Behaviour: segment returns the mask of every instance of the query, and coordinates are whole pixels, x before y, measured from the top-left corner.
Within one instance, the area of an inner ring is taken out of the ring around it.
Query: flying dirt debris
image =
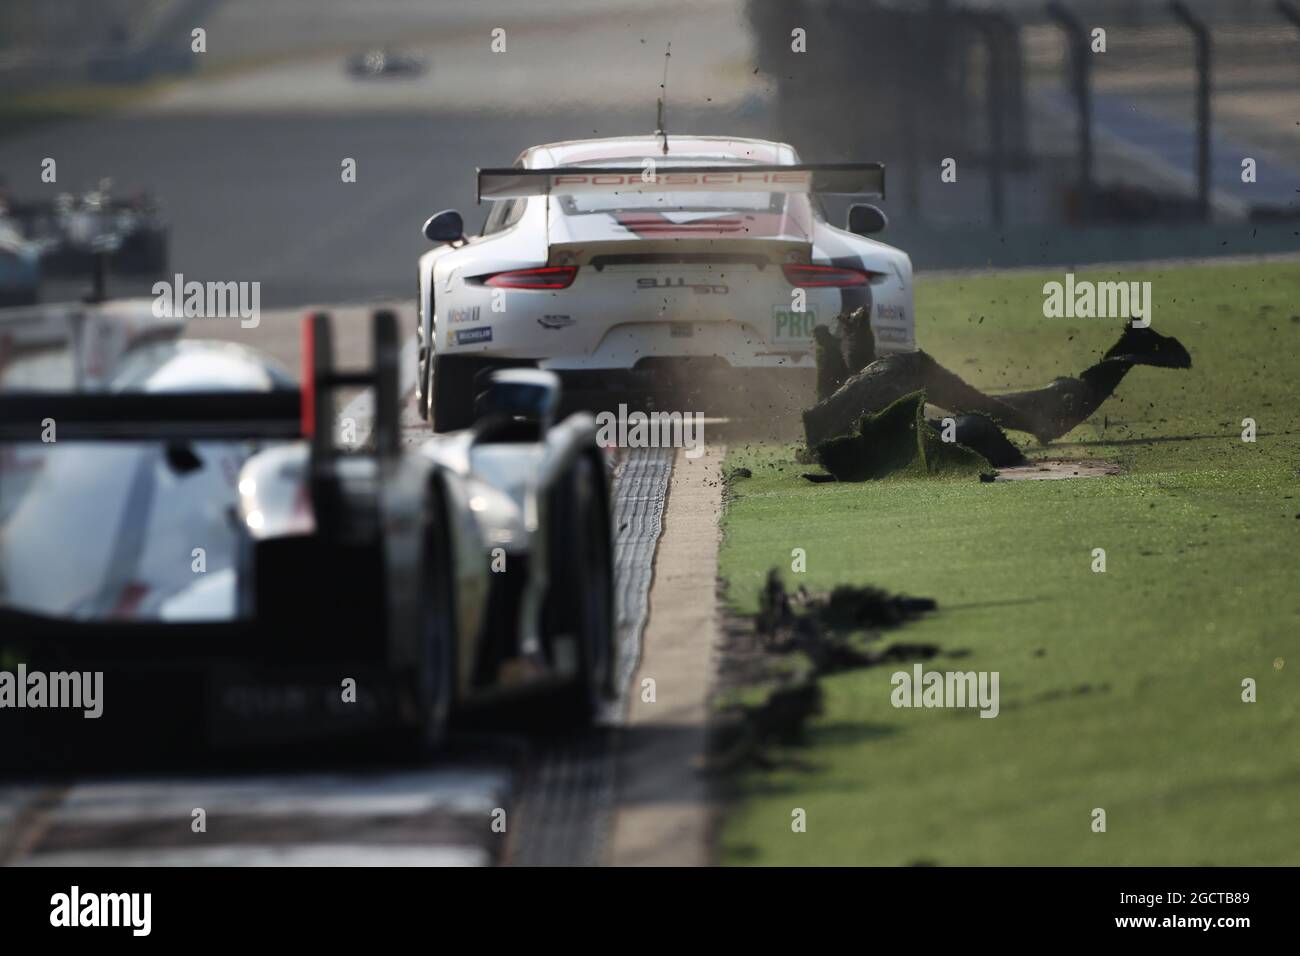
[[[966,470],[983,473],[992,467],[1006,467],[1025,463],[1019,450],[1000,429],[1027,431],[1044,444],[1063,435],[1094,413],[1135,365],[1181,369],[1191,368],[1191,357],[1178,339],[1126,324],[1118,340],[1098,362],[1074,377],[1060,377],[1041,389],[992,396],[975,389],[923,351],[895,353],[876,358],[866,309],[837,317],[837,333],[823,327],[815,329],[818,403],[803,413],[805,436],[815,458],[837,479],[855,481],[878,478],[901,469],[916,468],[931,473]],[[956,442],[941,442],[942,421],[923,417],[926,403],[954,413]]]
[[[869,666],[881,660],[879,651],[866,654],[857,653],[849,644],[833,645],[858,635],[870,640],[877,638],[879,629],[896,627],[937,609],[937,602],[931,598],[896,595],[871,586],[840,585],[825,594],[813,593],[801,586],[793,593],[787,592],[776,569],[770,569],[760,597],[760,607],[755,623],[758,632],[772,649],[779,651],[797,649],[809,654],[821,672],[841,669],[835,662],[845,659],[853,662],[847,666]]]

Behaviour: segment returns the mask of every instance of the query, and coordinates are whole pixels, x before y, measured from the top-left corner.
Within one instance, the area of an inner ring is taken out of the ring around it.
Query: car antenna
[[[657,118],[655,135],[662,138],[662,154],[666,156],[669,152],[668,138],[664,116],[665,112],[666,90],[669,63],[671,55],[671,43],[669,41],[665,54],[663,77],[660,87],[661,94],[657,102]]]

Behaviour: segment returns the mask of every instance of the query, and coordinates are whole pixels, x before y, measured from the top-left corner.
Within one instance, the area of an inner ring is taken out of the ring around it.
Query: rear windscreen
[[[662,193],[593,193],[552,197],[553,215],[560,214],[573,223],[573,231],[586,235],[596,228],[610,237],[683,238],[694,236],[714,237],[811,239],[813,211],[808,195],[792,193],[750,193],[666,192]]]

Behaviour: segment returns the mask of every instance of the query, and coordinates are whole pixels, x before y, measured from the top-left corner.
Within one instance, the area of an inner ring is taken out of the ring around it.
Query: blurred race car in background
[[[79,712],[13,711],[8,719],[22,724],[1,759],[29,767],[72,759],[54,740],[71,728],[80,760],[119,756],[125,741],[136,751],[183,757],[202,745],[235,749],[359,740],[426,749],[441,741],[451,710],[506,699],[538,700],[546,716],[589,721],[612,692],[614,631],[608,477],[591,415],[555,420],[557,382],[543,371],[503,371],[486,385],[473,428],[404,450],[398,439],[397,330],[393,313],[378,313],[374,323],[375,368],[361,372],[335,369],[328,315],[306,320],[302,388],[266,357],[232,343],[152,338],[122,352],[99,389],[72,393],[20,375],[23,358],[9,364],[0,391],[0,447],[37,447],[39,475],[16,489],[0,475],[0,492],[10,495],[0,527],[0,659],[34,670],[104,672],[104,716],[84,722]],[[376,413],[372,445],[352,452],[338,447],[334,397],[339,389],[373,388]],[[58,442],[41,443],[52,426]]]
[[[461,214],[447,209],[425,222],[425,237],[439,245],[419,258],[418,396],[435,431],[464,427],[472,416],[476,377],[485,369],[514,364],[557,371],[573,401],[608,409],[617,395],[638,403],[684,402],[702,412],[756,408],[765,389],[784,391],[773,407],[797,408],[812,401],[815,366],[812,330],[841,314],[865,306],[881,353],[915,348],[911,263],[906,253],[865,237],[886,227],[884,213],[869,203],[850,206],[847,230],[828,224],[815,193],[884,197],[884,169],[878,164],[803,165],[792,146],[763,140],[658,135],[559,142],[526,149],[511,168],[478,170],[478,194],[492,203],[481,235],[466,237]]]
[[[39,301],[41,276],[40,251],[38,246],[24,238],[16,223],[5,217],[3,208],[0,208],[0,307],[30,305]]]
[[[24,237],[38,248],[43,271],[48,275],[61,276],[89,274],[94,269],[96,257],[100,252],[108,253],[108,266],[112,271],[126,275],[161,275],[167,271],[169,258],[169,229],[158,201],[146,192],[119,200],[111,195],[111,180],[102,180],[97,188],[77,194],[63,193],[48,201],[11,202],[7,216]]]
[[[401,53],[393,49],[385,47],[357,53],[349,57],[346,63],[346,70],[349,75],[358,78],[408,78],[420,76],[426,71],[426,61],[415,55]]]

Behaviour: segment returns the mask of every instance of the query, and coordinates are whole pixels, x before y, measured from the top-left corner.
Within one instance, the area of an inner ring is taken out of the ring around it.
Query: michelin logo
[[[456,346],[491,342],[493,338],[491,326],[477,328],[465,329],[457,329],[454,333]]]

